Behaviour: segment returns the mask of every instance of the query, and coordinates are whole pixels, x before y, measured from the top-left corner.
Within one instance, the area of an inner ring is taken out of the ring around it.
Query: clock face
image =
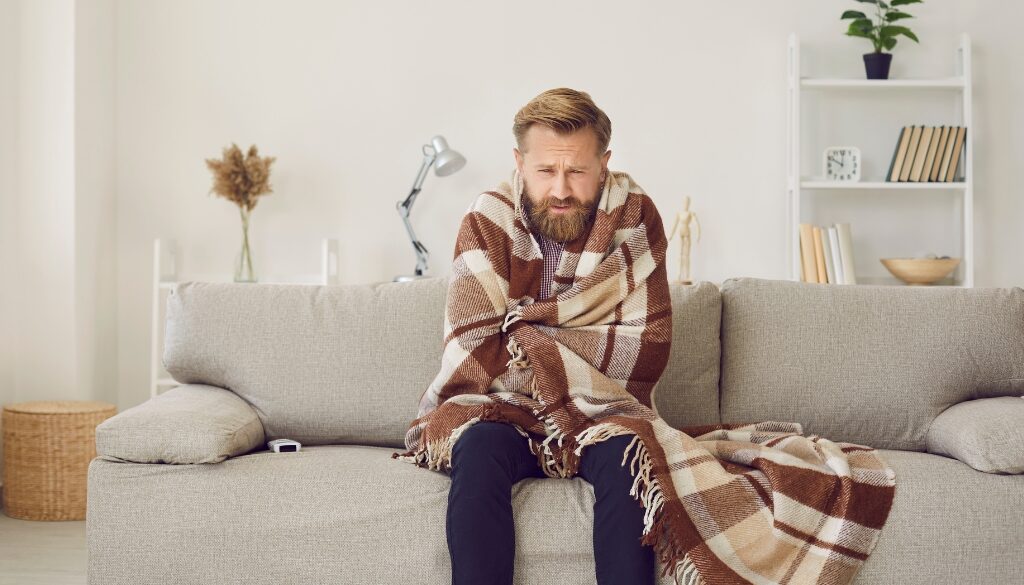
[[[826,178],[830,180],[843,181],[858,181],[860,178],[860,152],[858,148],[854,147],[830,147],[825,150],[824,157],[824,169]]]

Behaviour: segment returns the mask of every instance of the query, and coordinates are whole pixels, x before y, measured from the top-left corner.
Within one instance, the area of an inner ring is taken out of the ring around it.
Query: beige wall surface
[[[341,283],[377,282],[411,270],[416,262],[394,205],[407,194],[421,161],[421,146],[440,133],[469,160],[465,168],[451,177],[428,176],[412,215],[417,234],[431,252],[430,275],[447,274],[460,217],[476,195],[506,179],[513,168],[511,122],[517,108],[546,88],[566,86],[588,91],[613,120],[611,169],[627,171],[649,192],[669,224],[688,194],[704,231],[693,252],[694,277],[719,282],[732,276],[789,277],[786,201],[786,42],[793,31],[804,41],[804,75],[861,77],[868,42],[844,36],[840,13],[857,4],[839,0],[709,3],[588,1],[495,3],[454,0],[435,2],[276,2],[265,0],[83,1],[45,2],[30,12],[53,19],[53,29],[25,17],[0,18],[0,73],[17,83],[0,87],[0,259],[3,278],[0,319],[0,400],[53,397],[63,387],[129,407],[147,399],[153,238],[176,238],[184,274],[230,274],[241,236],[237,209],[208,193],[212,181],[204,162],[232,142],[277,157],[271,180],[274,190],[253,212],[251,236],[258,274],[270,278],[319,272],[321,238],[340,238]],[[950,76],[960,33],[970,33],[974,44],[976,286],[1021,286],[1024,200],[1015,175],[1024,154],[1024,77],[1016,58],[1024,53],[1017,3],[987,1],[954,3],[930,2],[909,7],[921,46],[902,39],[895,51],[892,77]],[[956,201],[943,195],[879,194],[867,196],[868,214],[848,198],[815,200],[814,214],[824,222],[851,221],[855,240],[881,255],[957,254]],[[952,123],[953,105],[946,96],[901,96],[892,110],[874,120],[861,108],[881,105],[860,97],[808,103],[805,165],[815,165],[825,145],[852,143],[865,151],[865,173],[884,173],[899,125]],[[43,183],[37,139],[59,145],[61,188]],[[75,29],[59,54],[44,53],[39,31],[60,35],[61,26]],[[47,83],[67,84],[49,103],[26,99]],[[876,256],[858,257],[858,274],[885,276]],[[35,2],[0,0],[2,15],[16,14]],[[669,250],[670,273],[675,276],[678,247]]]

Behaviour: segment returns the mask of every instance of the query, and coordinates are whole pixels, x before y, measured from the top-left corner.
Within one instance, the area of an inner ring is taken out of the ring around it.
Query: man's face
[[[610,150],[600,155],[597,151],[597,135],[591,128],[585,128],[571,134],[563,135],[546,126],[534,124],[527,131],[523,140],[524,151],[514,148],[516,163],[524,182],[524,205],[531,221],[542,234],[551,239],[562,242],[574,240],[582,234],[591,220],[603,185],[601,181],[602,174],[607,172],[607,163],[611,154]]]

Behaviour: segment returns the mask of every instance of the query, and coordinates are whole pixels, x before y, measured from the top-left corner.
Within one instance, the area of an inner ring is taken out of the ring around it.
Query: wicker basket
[[[116,406],[107,403],[90,401],[34,401],[5,406],[2,415],[3,441],[3,507],[6,514],[14,518],[34,520],[84,520],[86,516],[87,469],[90,462],[96,456],[95,429],[98,424],[116,413]]]

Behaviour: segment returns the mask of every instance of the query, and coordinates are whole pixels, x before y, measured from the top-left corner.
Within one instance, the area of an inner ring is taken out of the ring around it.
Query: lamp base
[[[405,282],[412,281],[420,279],[427,278],[427,275],[399,275],[394,278],[393,282]]]

